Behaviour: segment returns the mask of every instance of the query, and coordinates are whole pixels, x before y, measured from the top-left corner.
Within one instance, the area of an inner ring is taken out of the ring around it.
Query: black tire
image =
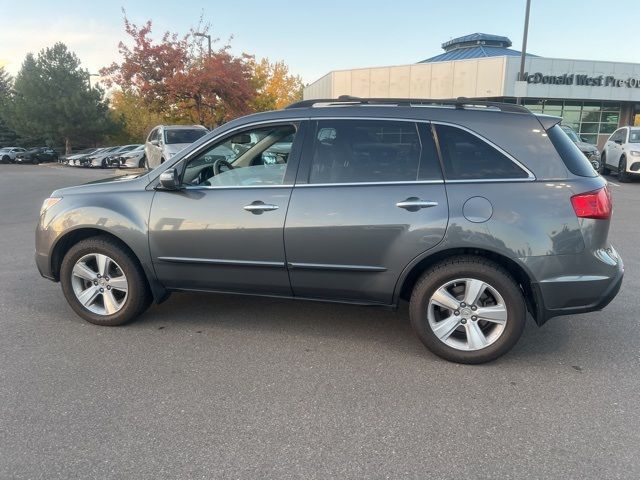
[[[626,171],[627,165],[626,157],[622,156],[619,163],[618,170],[618,180],[622,183],[626,183],[630,181],[630,176],[628,172]]]
[[[2,157],[2,163],[7,164],[11,163],[11,160],[9,156],[6,155]]]
[[[518,285],[507,271],[493,262],[482,257],[472,256],[460,256],[445,260],[429,268],[420,278],[413,289],[410,301],[410,316],[412,327],[424,345],[433,353],[449,361],[467,364],[477,364],[492,361],[507,353],[517,342],[523,332],[526,321],[526,308],[523,295]],[[501,334],[494,342],[479,350],[461,350],[446,344],[438,338],[429,324],[427,313],[429,301],[436,290],[446,283],[461,278],[471,278],[480,280],[489,284],[498,291],[504,301],[507,313],[507,321]]]
[[[148,168],[147,165],[146,156],[143,156],[140,160],[138,166],[138,168]]]
[[[603,175],[608,175],[609,173],[609,169],[607,166],[606,161],[606,157],[604,153],[603,153],[600,160],[600,174]]]
[[[101,163],[101,167],[102,169],[106,169],[108,167],[106,159],[103,159]]]
[[[32,163],[34,165],[38,165],[40,163],[38,159],[39,158],[33,158]]]
[[[91,323],[103,326],[116,326],[124,324],[132,320],[144,312],[151,305],[152,298],[146,278],[142,268],[132,252],[120,243],[106,237],[93,237],[81,241],[74,245],[66,254],[62,262],[60,273],[60,280],[63,292],[72,309],[82,318]],[[127,296],[121,309],[112,315],[102,315],[94,313],[83,306],[77,298],[72,286],[72,272],[76,262],[84,256],[92,253],[98,253],[106,255],[113,259],[121,268],[127,279],[128,287]]]
[[[165,159],[163,158],[160,159],[160,164],[163,164],[165,161]]]

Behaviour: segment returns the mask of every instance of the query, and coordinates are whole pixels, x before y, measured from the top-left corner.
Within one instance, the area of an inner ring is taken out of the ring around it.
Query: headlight
[[[631,150],[630,153],[633,156],[640,156],[640,151],[637,151]]]
[[[40,213],[41,215],[47,211],[47,210],[55,205],[60,201],[62,200],[62,197],[50,197],[46,199],[45,199],[42,205]]]

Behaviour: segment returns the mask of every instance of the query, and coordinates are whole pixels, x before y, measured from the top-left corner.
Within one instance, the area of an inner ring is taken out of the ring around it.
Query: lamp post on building
[[[522,47],[521,51],[520,68],[518,77],[516,85],[516,91],[519,91],[516,94],[517,98],[516,103],[520,104],[522,101],[522,96],[520,90],[524,90],[525,86],[524,74],[525,62],[527,45],[528,33],[529,18],[530,12],[530,6],[531,0],[526,0],[526,9],[524,26]]]

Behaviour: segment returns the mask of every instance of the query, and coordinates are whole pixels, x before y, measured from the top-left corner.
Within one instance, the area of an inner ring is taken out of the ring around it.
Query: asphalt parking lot
[[[174,294],[164,305],[152,307],[139,321],[121,328],[97,327],[81,321],[66,304],[58,285],[40,278],[33,261],[33,232],[42,200],[54,189],[115,174],[110,171],[77,169],[48,165],[0,165],[0,478],[306,478],[640,478],[640,259],[637,210],[640,199],[640,182],[621,185],[611,176],[614,208],[611,238],[625,261],[626,275],[620,294],[604,312],[553,319],[542,329],[530,323],[518,345],[506,357],[485,366],[466,366],[449,363],[431,355],[411,332],[406,307],[396,312],[361,307],[267,299],[195,294]]]

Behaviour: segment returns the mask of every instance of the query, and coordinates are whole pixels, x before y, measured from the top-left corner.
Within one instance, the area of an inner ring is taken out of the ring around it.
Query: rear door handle
[[[260,214],[265,211],[270,211],[277,210],[280,206],[273,204],[266,204],[261,201],[255,201],[250,204],[243,207],[245,210],[255,214]]]
[[[396,205],[397,207],[405,209],[409,211],[417,211],[424,208],[428,208],[438,206],[438,202],[434,201],[427,201],[414,197],[410,197],[403,201],[397,202]]]

